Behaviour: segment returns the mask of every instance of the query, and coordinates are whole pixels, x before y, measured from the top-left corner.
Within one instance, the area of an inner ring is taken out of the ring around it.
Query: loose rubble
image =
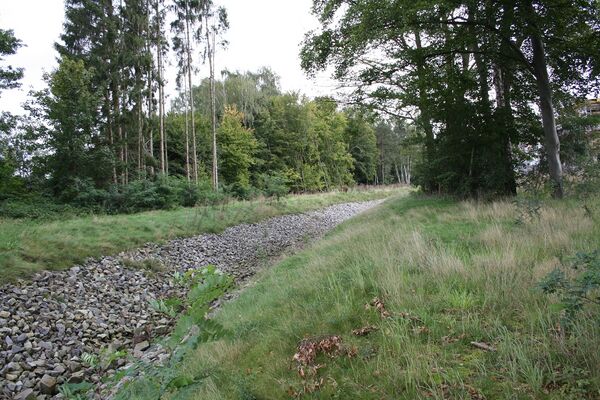
[[[126,358],[118,358],[100,368],[92,362],[102,351],[111,352],[121,351],[131,356],[153,362],[163,360],[166,354],[157,346],[151,346],[152,338],[167,334],[174,321],[150,307],[150,299],[185,295],[184,288],[177,285],[172,278],[174,272],[200,268],[210,264],[231,275],[240,283],[252,276],[271,258],[321,236],[341,222],[382,202],[381,201],[339,204],[317,211],[277,217],[255,224],[244,224],[228,228],[221,234],[211,234],[173,240],[163,245],[149,244],[141,248],[114,256],[91,259],[66,271],[38,273],[28,282],[0,287],[0,399],[60,399],[59,388],[64,382],[77,383],[85,381],[99,384],[102,375],[109,375],[127,363]],[[163,267],[149,270],[131,268],[131,261],[153,260]]]

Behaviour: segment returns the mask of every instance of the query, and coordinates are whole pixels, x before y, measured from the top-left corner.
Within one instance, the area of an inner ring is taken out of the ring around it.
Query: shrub
[[[226,194],[222,191],[214,191],[210,182],[206,181],[201,181],[197,187],[198,189],[198,203],[204,205],[214,205],[219,204],[225,202],[227,198]]]
[[[565,321],[567,324],[573,322],[586,305],[600,306],[600,250],[588,253],[578,253],[571,262],[570,268],[580,273],[573,278],[569,278],[565,272],[558,267],[550,273],[540,282],[539,286],[545,294],[556,294],[560,296],[561,300],[560,307],[565,311]]]
[[[289,193],[288,180],[284,174],[278,173],[271,174],[263,174],[259,175],[258,180],[258,188],[262,191],[265,196],[270,197],[276,197],[278,200]]]
[[[38,194],[26,196],[10,197],[5,200],[0,202],[0,217],[22,219],[26,218],[31,219],[55,219],[65,215],[78,215],[87,213],[90,209],[78,208],[70,205],[62,204],[58,204],[46,197]]]
[[[180,204],[185,207],[191,207],[195,206],[198,202],[200,198],[200,194],[198,186],[191,184],[184,184],[180,189]]]
[[[236,182],[232,184],[224,187],[225,191],[235,197],[239,199],[245,200],[249,200],[256,197],[261,194],[260,191],[249,184],[240,182]]]

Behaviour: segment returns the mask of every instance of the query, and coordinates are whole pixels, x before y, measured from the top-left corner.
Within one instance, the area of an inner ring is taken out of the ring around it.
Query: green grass
[[[520,212],[508,201],[484,204],[412,197],[395,197],[382,206],[339,226],[324,240],[263,273],[238,299],[225,305],[215,318],[230,332],[228,337],[200,345],[167,373],[185,377],[193,385],[161,395],[165,399],[288,399],[294,397],[317,399],[579,399],[600,397],[600,326],[597,308],[586,309],[569,334],[560,327],[560,314],[553,305],[557,300],[536,289],[537,282],[571,253],[596,249],[600,235],[600,201],[587,202],[595,214],[591,218],[577,201],[545,202],[539,216],[523,224],[514,223]],[[356,356],[318,357],[317,362],[322,365],[315,376],[300,377],[292,359],[302,338],[338,334],[346,345],[355,348]],[[145,383],[139,380],[126,386],[129,399],[157,399],[157,393],[144,393]],[[392,316],[383,320],[375,309],[364,306],[378,296]],[[371,324],[379,330],[363,337],[352,335],[352,330]],[[496,351],[485,351],[472,346],[471,341],[489,343]]]
[[[0,219],[0,284],[13,281],[18,278],[26,278],[34,272],[42,270],[57,270],[67,268],[88,258],[112,254],[137,247],[149,242],[161,242],[178,237],[185,237],[207,232],[219,232],[227,227],[241,223],[253,223],[272,216],[308,211],[337,203],[385,198],[405,189],[391,188],[356,190],[319,194],[290,196],[278,201],[263,200],[249,201],[239,201],[219,206],[184,208],[167,211],[154,211],[128,215],[72,217],[62,220],[42,221],[15,219]]]

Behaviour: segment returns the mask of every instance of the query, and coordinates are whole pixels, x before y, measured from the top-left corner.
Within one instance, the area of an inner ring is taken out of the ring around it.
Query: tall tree
[[[213,188],[216,192],[219,186],[218,171],[217,144],[217,128],[216,105],[215,63],[215,58],[217,43],[216,37],[229,27],[229,24],[226,11],[223,7],[216,7],[211,0],[206,0],[204,3],[203,13],[204,21],[204,35],[206,40],[205,55],[205,59],[208,59],[210,76],[210,93],[212,132],[212,182]],[[226,42],[219,43],[224,46]]]
[[[0,93],[2,90],[15,88],[21,86],[19,81],[23,76],[23,68],[15,68],[10,65],[6,66],[0,66]],[[0,29],[0,61],[3,61],[5,56],[15,54],[18,49],[23,45],[21,41],[14,36],[14,32],[11,30]]]
[[[165,84],[163,75],[164,75],[163,59],[168,48],[165,40],[163,28],[166,12],[164,4],[164,0],[154,0],[155,12],[154,18],[155,30],[155,42],[157,66],[156,65],[158,86],[158,110],[160,143],[159,147],[160,153],[160,170],[163,175],[167,175],[167,164],[166,155],[167,151],[165,131],[164,127],[165,119],[165,101],[164,90]]]
[[[100,117],[101,94],[96,91],[93,84],[94,78],[94,72],[86,68],[83,60],[74,60],[64,57],[60,61],[58,69],[51,74],[47,76],[49,89],[38,94],[39,99],[47,118],[51,125],[46,142],[50,150],[48,165],[51,176],[51,185],[56,194],[68,200],[77,195],[73,191],[77,180],[99,178],[98,170],[102,170],[103,164],[97,161],[105,155],[102,146],[89,146],[100,139],[96,121]]]

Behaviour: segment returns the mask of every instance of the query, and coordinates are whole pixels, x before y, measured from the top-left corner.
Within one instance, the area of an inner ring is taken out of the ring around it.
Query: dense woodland
[[[217,201],[224,196],[248,198],[262,194],[279,196],[288,192],[313,192],[359,184],[415,183],[425,191],[477,198],[514,195],[520,187],[548,188],[557,198],[563,196],[567,182],[580,180],[598,161],[592,132],[598,118],[581,112],[587,98],[598,95],[600,70],[600,16],[596,0],[574,2],[505,0],[496,2],[466,1],[315,0],[313,11],[323,26],[317,31],[307,33],[301,52],[302,66],[309,74],[331,67],[337,80],[352,91],[341,97],[310,99],[300,93],[282,93],[277,74],[268,68],[250,72],[215,71],[215,57],[226,44],[222,36],[229,26],[226,10],[210,0],[66,0],[64,31],[56,44],[58,67],[46,76],[47,88],[31,94],[24,117],[2,113],[0,144],[0,192],[4,213],[20,215],[13,202],[50,200],[57,203],[117,212]],[[178,97],[165,104],[165,59],[176,60]],[[3,57],[12,55],[23,45],[9,29],[0,30],[0,50]],[[0,71],[1,89],[17,87],[24,71],[5,65]]]

